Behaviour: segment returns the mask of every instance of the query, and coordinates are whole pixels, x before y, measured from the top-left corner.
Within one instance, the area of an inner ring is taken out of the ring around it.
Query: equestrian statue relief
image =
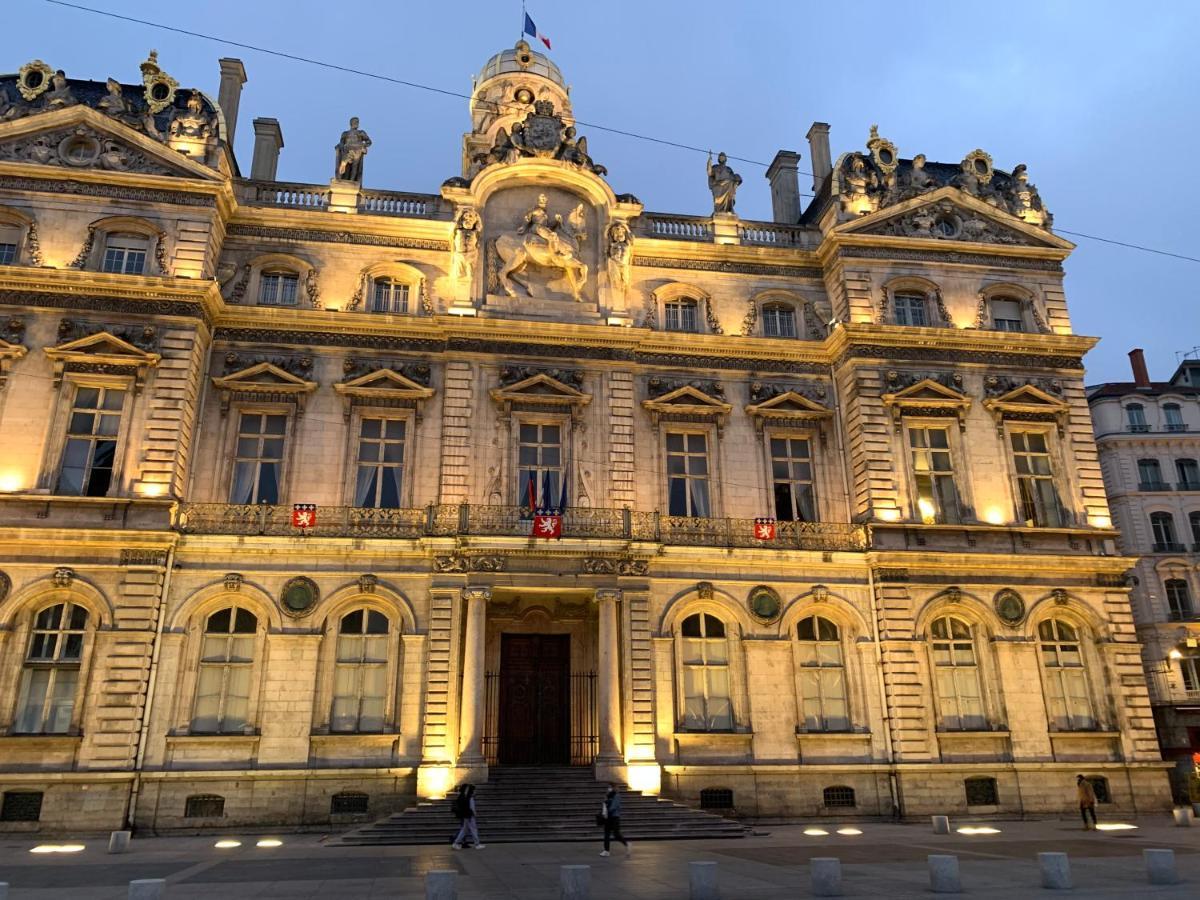
[[[569,285],[572,296],[577,302],[582,299],[580,294],[588,275],[588,266],[580,260],[583,242],[587,239],[584,203],[577,204],[564,221],[561,214],[551,215],[547,207],[547,196],[540,194],[534,207],[525,214],[523,223],[514,234],[501,235],[495,241],[495,251],[500,260],[499,281],[506,294],[516,296],[513,283],[520,285],[526,293],[532,295],[525,270],[531,264],[547,268],[561,270]]]

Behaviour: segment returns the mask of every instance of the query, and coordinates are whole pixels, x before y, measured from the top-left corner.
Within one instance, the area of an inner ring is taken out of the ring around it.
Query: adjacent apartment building
[[[1164,757],[1177,764],[1171,775],[1176,799],[1186,800],[1194,768],[1193,755],[1200,752],[1200,361],[1195,352],[1183,358],[1168,381],[1151,381],[1142,349],[1130,351],[1133,381],[1100,384],[1088,389],[1098,451],[1123,555],[1138,558],[1133,570],[1131,602],[1144,657],[1153,710]]]
[[[307,184],[276,180],[283,125],[259,117],[248,173],[232,151],[245,68],[223,59],[217,96],[179,86],[154,55],[108,82],[35,60],[0,78],[0,815],[4,829],[322,826],[379,815],[501,766],[574,766],[695,804],[715,795],[741,816],[1055,814],[1073,807],[1076,772],[1094,778],[1107,809],[1145,813],[1170,803],[1133,621],[1085,396],[1083,358],[1096,339],[1074,334],[1062,282],[1072,243],[1058,236],[1024,165],[1001,171],[981,148],[945,164],[906,154],[873,129],[864,147],[833,155],[826,124],[808,130],[812,202],[800,202],[801,154],[780,150],[762,182],[746,184],[724,156],[696,166],[696,215],[652,212],[590,153],[558,66],[522,42],[490,58],[473,82],[461,159],[446,160],[446,181],[411,193],[363,186],[374,159],[368,121],[338,119],[336,165]],[[774,221],[747,221],[735,212],[738,192],[770,189]]]

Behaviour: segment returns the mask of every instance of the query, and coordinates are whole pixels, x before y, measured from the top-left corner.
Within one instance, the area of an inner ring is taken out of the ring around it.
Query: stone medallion
[[[764,585],[758,585],[750,590],[747,600],[748,609],[754,617],[764,623],[771,623],[778,619],[782,608],[782,603],[779,593],[772,588]]]
[[[319,589],[315,582],[306,577],[300,576],[291,579],[283,586],[280,597],[280,605],[285,614],[295,617],[306,615],[314,608],[320,598]]]
[[[995,610],[999,618],[1007,625],[1016,626],[1022,621],[1025,615],[1025,605],[1023,599],[1016,591],[1009,589],[1003,589],[996,594],[993,601]]]

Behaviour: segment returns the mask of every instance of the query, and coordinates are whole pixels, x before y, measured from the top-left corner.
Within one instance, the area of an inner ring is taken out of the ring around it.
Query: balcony
[[[348,507],[318,507],[316,526],[302,529],[292,525],[292,507],[281,505],[183,504],[174,526],[184,534],[200,535],[293,536],[412,539],[427,537],[485,536],[530,537],[531,524],[526,507],[463,504],[401,509],[379,509]],[[607,539],[654,542],[672,545],[815,551],[862,551],[868,548],[865,526],[843,523],[778,522],[776,539],[764,541],[755,538],[755,519],[674,517],[625,509],[576,508],[565,511],[562,538]]]
[[[1189,428],[1187,424],[1180,422],[1175,422],[1171,423],[1167,423],[1164,427],[1164,431],[1172,433],[1184,433],[1189,431]]]
[[[1192,481],[1183,481],[1176,484],[1175,489],[1179,491],[1200,491],[1200,482]]]
[[[1162,481],[1143,481],[1138,484],[1139,491],[1171,491],[1171,485]]]
[[[1126,431],[1132,433],[1147,433],[1151,430],[1149,424],[1139,423],[1131,423],[1126,425]]]

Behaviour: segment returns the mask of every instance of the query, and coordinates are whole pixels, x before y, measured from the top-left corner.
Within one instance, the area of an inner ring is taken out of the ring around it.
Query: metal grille
[[[367,814],[369,807],[369,795],[361,792],[342,792],[331,796],[330,812],[334,815],[343,814]]]
[[[823,792],[823,805],[827,808],[852,808],[856,806],[856,798],[854,789],[848,786],[831,786],[825,788]]]
[[[967,806],[994,806],[999,805],[997,783],[994,778],[987,777],[968,778],[964,782]]]
[[[733,790],[725,788],[708,788],[700,791],[700,809],[713,809],[728,810],[734,808],[733,797]]]
[[[186,798],[184,817],[188,818],[199,817],[204,818],[223,817],[224,811],[224,798],[218,795],[195,795]]]
[[[0,810],[0,821],[12,822],[39,821],[43,798],[43,792],[5,792]]]
[[[598,716],[595,671],[570,674],[570,766],[587,766],[593,763],[598,752]],[[500,731],[500,672],[488,672],[485,676],[485,703],[486,715],[482,751],[488,766],[499,765]]]

